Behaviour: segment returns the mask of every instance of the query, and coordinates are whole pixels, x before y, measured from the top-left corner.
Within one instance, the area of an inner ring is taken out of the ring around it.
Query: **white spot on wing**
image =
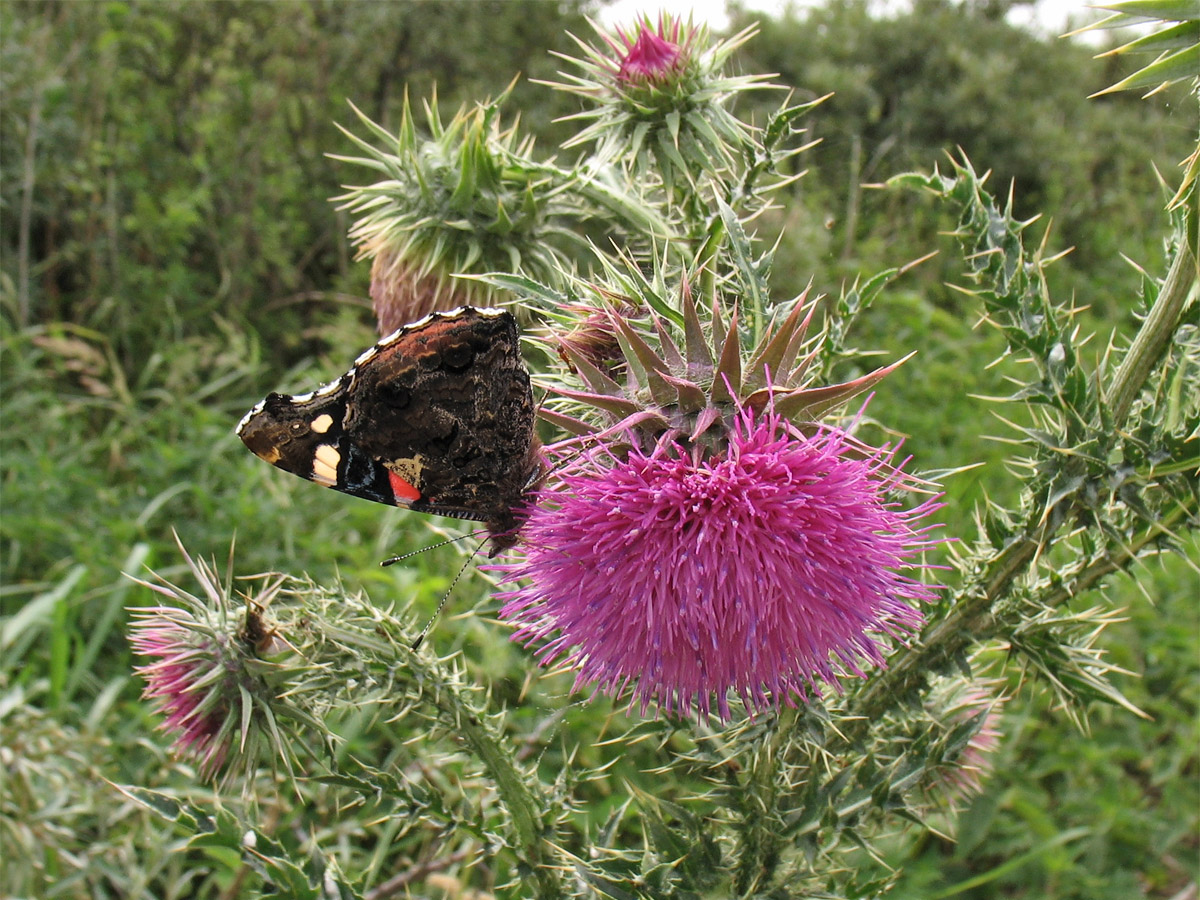
[[[323,413],[311,421],[310,426],[313,431],[320,434],[326,433],[333,424],[333,419],[331,415]]]
[[[322,444],[317,447],[313,462],[313,480],[327,486],[334,486],[337,482],[337,467],[340,462],[340,454],[332,445]]]

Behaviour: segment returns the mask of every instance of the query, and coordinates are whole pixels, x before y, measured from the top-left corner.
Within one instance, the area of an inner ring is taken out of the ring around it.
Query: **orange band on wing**
[[[397,501],[402,503],[414,501],[420,499],[421,495],[420,491],[393,471],[389,470],[388,474],[391,487]]]

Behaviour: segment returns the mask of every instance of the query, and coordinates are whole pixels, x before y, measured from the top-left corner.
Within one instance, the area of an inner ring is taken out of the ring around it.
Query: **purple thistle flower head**
[[[521,556],[495,567],[509,585],[501,615],[516,625],[514,640],[539,645],[542,664],[565,662],[578,668],[576,687],[592,683],[613,694],[630,685],[643,714],[651,702],[671,714],[728,717],[731,690],[752,710],[794,701],[848,673],[862,676],[864,664],[883,665],[880,636],[903,637],[918,628],[923,616],[914,604],[934,598],[935,589],[902,573],[923,566],[913,558],[936,542],[914,526],[939,506],[933,498],[908,511],[888,500],[887,492],[910,481],[893,463],[894,450],[867,448],[839,428],[820,426],[804,435],[769,409],[757,415],[746,409],[737,415],[724,450],[706,455],[668,438],[647,453],[635,446],[624,459],[614,459],[602,448],[592,449],[562,470],[557,487],[543,490],[524,525]]]

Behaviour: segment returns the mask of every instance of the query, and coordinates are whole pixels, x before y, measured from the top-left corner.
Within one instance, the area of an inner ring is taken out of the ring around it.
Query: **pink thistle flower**
[[[737,416],[725,450],[707,455],[666,439],[647,454],[635,446],[624,460],[613,460],[602,448],[590,450],[560,473],[560,487],[542,492],[524,524],[521,557],[495,567],[514,588],[503,593],[502,617],[516,624],[513,640],[540,645],[539,660],[544,665],[565,662],[578,668],[576,687],[593,683],[612,695],[633,683],[632,701],[644,712],[652,701],[668,713],[710,715],[729,718],[728,693],[734,691],[751,711],[801,699],[847,673],[864,676],[863,664],[884,665],[880,636],[900,638],[917,630],[923,614],[912,604],[933,599],[936,590],[900,572],[924,566],[913,558],[935,543],[913,527],[939,506],[933,498],[908,511],[887,500],[888,491],[911,482],[893,463],[894,449],[866,447],[838,428],[820,426],[806,436],[769,410],[757,416],[745,409]]]
[[[604,71],[618,85],[629,86],[645,84],[654,85],[669,81],[687,69],[694,56],[695,46],[701,35],[701,30],[689,22],[685,29],[680,20],[664,13],[659,18],[656,26],[648,16],[640,20],[631,32],[618,27],[615,38],[598,29],[601,37],[613,53],[613,57],[604,57],[597,50],[594,54],[599,70]]]
[[[993,770],[995,755],[1002,738],[1002,707],[1005,700],[982,688],[972,687],[966,689],[947,712],[951,725],[958,726],[982,716],[979,726],[955,759],[937,769],[933,786],[951,808],[983,792],[983,783]]]
[[[220,770],[230,753],[233,742],[232,716],[238,692],[236,683],[230,684],[228,650],[188,610],[159,606],[133,610],[139,619],[133,623],[130,643],[136,653],[153,661],[134,668],[148,682],[142,697],[155,702],[155,711],[166,717],[160,730],[174,734],[177,752],[198,762],[201,778],[210,779]]]
[[[264,618],[263,611],[283,584],[277,580],[246,605],[244,613],[234,613],[246,600],[232,596],[231,584],[221,584],[212,566],[189,556],[180,543],[183,558],[203,589],[204,600],[166,581],[159,584],[133,579],[178,605],[131,608],[134,618],[129,639],[133,650],[148,661],[134,669],[147,681],[143,697],[154,702],[155,711],[165,717],[159,729],[174,736],[177,753],[196,762],[202,778],[211,780],[224,768],[228,779],[238,770],[248,775],[268,752],[291,766],[277,718],[281,714],[295,720],[313,721],[281,696],[279,681],[287,676],[286,669],[267,658],[289,647]]]
[[[640,27],[635,40],[630,44],[623,33],[628,48],[621,58],[617,74],[618,80],[622,82],[645,82],[665,79],[676,71],[684,54],[683,48],[648,27]],[[676,23],[673,36],[677,38],[679,28]]]

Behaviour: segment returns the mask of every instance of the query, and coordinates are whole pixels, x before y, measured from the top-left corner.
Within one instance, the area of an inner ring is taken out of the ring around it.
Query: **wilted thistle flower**
[[[613,317],[629,313],[632,309],[619,297],[609,297],[615,308],[611,310],[581,306],[566,306],[563,311],[578,317],[570,330],[551,330],[549,337],[560,359],[574,374],[579,373],[571,359],[580,357],[599,371],[611,374],[613,369],[624,361]]]
[[[994,758],[1002,736],[1002,707],[1005,699],[986,687],[971,684],[948,698],[943,697],[937,714],[948,721],[952,727],[974,727],[956,758],[937,767],[927,788],[932,794],[952,808],[971,797],[982,793],[982,784],[994,769]]]
[[[166,717],[160,729],[174,735],[176,752],[197,762],[201,777],[212,780],[220,770],[251,772],[261,756],[274,744],[275,755],[282,755],[275,719],[280,702],[271,676],[275,667],[260,658],[276,641],[255,605],[249,605],[241,616],[231,616],[230,607],[241,605],[221,586],[212,569],[202,561],[196,562],[184,551],[184,558],[204,590],[206,602],[169,583],[138,582],[171,599],[174,605],[130,609],[135,617],[130,641],[135,653],[150,660],[135,669],[147,681],[143,696],[155,702],[155,711]]]
[[[522,558],[496,567],[514,588],[503,594],[502,617],[516,624],[515,640],[539,644],[542,664],[566,663],[578,668],[576,687],[592,683],[613,694],[632,684],[632,700],[644,712],[651,701],[670,713],[708,715],[729,716],[728,694],[732,690],[752,710],[794,701],[847,673],[863,675],[863,664],[883,664],[879,637],[912,634],[923,617],[913,604],[934,598],[934,589],[901,573],[922,566],[913,559],[934,542],[914,526],[938,506],[932,499],[906,511],[888,499],[888,492],[907,483],[888,449],[869,450],[838,428],[819,426],[806,435],[769,409],[757,414],[747,408],[737,416],[723,452],[708,451],[673,440],[660,441],[649,453],[634,446],[622,460],[608,457],[602,445],[562,470],[558,487],[542,491],[523,528]]]

